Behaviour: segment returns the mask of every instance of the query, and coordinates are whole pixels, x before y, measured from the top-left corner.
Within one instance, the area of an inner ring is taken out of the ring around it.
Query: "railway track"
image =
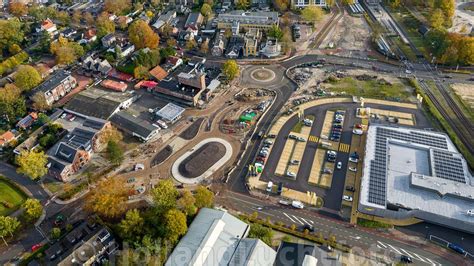
[[[332,16],[330,20],[323,26],[323,30],[320,32],[316,38],[316,40],[312,43],[311,48],[318,48],[322,43],[329,33],[333,28],[339,21],[343,16],[344,14],[344,9],[340,6],[338,2],[336,0],[336,11]]]
[[[469,151],[469,152],[473,153],[474,149],[473,145],[471,141],[471,132],[473,132],[473,127],[472,123],[469,119],[464,116],[464,114],[448,93],[445,88],[440,85],[436,83],[437,88],[445,99],[448,106],[454,112],[455,118],[453,119],[443,105],[439,100],[434,94],[430,88],[424,81],[420,81],[421,86],[436,108],[451,126],[453,130]],[[454,120],[456,119],[459,121],[458,123]]]

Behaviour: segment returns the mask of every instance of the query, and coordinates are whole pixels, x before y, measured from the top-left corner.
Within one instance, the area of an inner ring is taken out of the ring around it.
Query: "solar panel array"
[[[387,139],[392,139],[419,144],[442,149],[448,149],[448,144],[445,137],[422,133],[422,132],[411,131],[408,133],[394,130],[382,127],[377,127],[376,131],[375,148],[374,159],[370,161],[369,187],[368,200],[371,203],[385,206],[386,200],[386,189],[387,149],[386,145],[387,143]],[[448,172],[454,169],[444,170],[449,167],[439,166],[439,169],[447,176],[453,175],[459,172]],[[455,158],[454,156],[452,161],[454,164]]]
[[[463,167],[462,159],[459,157],[457,157],[452,153],[448,151],[438,150],[433,150],[433,154],[435,175],[437,177],[453,181],[462,183],[466,183],[466,180]]]

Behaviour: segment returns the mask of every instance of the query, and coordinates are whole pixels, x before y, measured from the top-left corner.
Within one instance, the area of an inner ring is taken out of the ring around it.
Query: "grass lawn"
[[[4,180],[0,176],[0,216],[5,216],[10,214],[20,208],[20,207],[27,198],[25,194],[18,188],[8,182]]]
[[[382,84],[374,80],[361,81],[351,77],[346,77],[336,81],[330,83],[329,89],[334,92],[344,92],[349,95],[361,96],[369,98],[374,98],[392,100],[396,100],[405,101],[411,96],[411,92],[401,83],[389,84]]]

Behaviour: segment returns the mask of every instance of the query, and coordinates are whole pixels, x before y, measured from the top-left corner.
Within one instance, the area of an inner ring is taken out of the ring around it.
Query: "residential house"
[[[216,56],[222,56],[224,53],[227,41],[227,39],[224,35],[224,31],[222,30],[216,37],[213,45],[211,48],[211,55]]]
[[[113,80],[107,79],[105,80],[103,80],[100,84],[102,87],[116,91],[123,92],[127,89],[127,85],[126,83],[122,81],[118,82]]]
[[[126,24],[127,25],[131,23],[132,21],[133,23],[133,18],[126,16],[120,16],[115,19],[117,20],[115,20],[118,25]]]
[[[93,152],[99,151],[102,147],[103,140],[101,140],[101,134],[102,130],[110,126],[110,122],[97,118],[87,118],[83,124],[75,128],[65,136],[48,151],[48,174],[63,182],[71,181],[72,175],[74,175],[87,164],[91,157]]]
[[[253,28],[263,30],[267,30],[271,29],[274,25],[279,26],[279,21],[278,12],[248,12],[241,10],[235,10],[226,13],[222,13],[217,16],[216,20],[218,29],[231,29],[237,25],[241,29],[247,30]]]
[[[116,46],[115,51],[117,52],[117,56],[122,58],[130,56],[135,50],[135,46],[133,44],[129,43],[123,43]]]
[[[30,127],[31,127],[34,122],[38,119],[38,115],[36,112],[32,112],[30,113],[19,121],[16,125],[17,128],[25,130]]]
[[[68,93],[77,86],[77,82],[75,78],[67,71],[62,69],[50,75],[52,76],[31,91],[30,98],[33,98],[37,93],[44,95],[44,98],[47,104],[50,105],[57,101]]]
[[[17,139],[19,135],[19,133],[15,130],[9,130],[0,135],[0,148],[4,148],[2,147],[8,146],[9,143]]]
[[[114,33],[110,33],[101,38],[102,45],[103,47],[108,48],[112,46],[116,41],[116,37]]]
[[[176,12],[175,10],[171,10],[163,14],[161,14],[158,18],[151,26],[157,30],[160,30],[163,26],[168,24],[169,26],[172,22],[174,18],[175,20],[176,16]]]
[[[326,0],[291,0],[291,2],[290,4],[292,8],[304,8],[310,6],[314,6],[325,7],[326,5]]]
[[[281,53],[281,46],[276,39],[268,38],[267,41],[263,47],[260,52],[263,56],[270,58],[271,57],[275,57],[280,55]]]
[[[93,42],[97,40],[97,30],[93,28],[89,28],[91,29],[87,29],[83,34],[83,35],[82,39],[78,42],[81,44],[85,44]]]
[[[164,79],[168,76],[168,72],[162,68],[162,67],[158,65],[149,71],[149,74],[153,77],[158,81],[160,81]]]
[[[245,33],[244,42],[245,40],[244,52],[244,56],[258,56],[259,52],[258,45],[262,35],[262,32],[258,29],[250,29]]]
[[[112,69],[112,67],[109,62],[105,59],[101,60],[100,58],[95,58],[95,59],[91,56],[89,56],[83,61],[82,66],[82,71],[85,71],[87,76],[107,76]]]
[[[244,45],[245,47],[245,41],[243,37],[236,35],[237,36],[232,36],[229,40],[227,47],[225,56],[229,58],[237,58],[243,55]]]
[[[125,111],[121,111],[113,115],[110,120],[116,127],[133,136],[138,138],[142,141],[145,142],[150,140],[157,136],[160,128],[154,126],[147,121],[141,119],[130,114]]]
[[[203,22],[204,18],[201,14],[200,12],[194,12],[189,14],[184,26],[184,29],[187,29],[192,26],[194,28],[199,29],[201,25]]]
[[[179,57],[175,56],[171,56],[167,58],[166,62],[163,66],[163,70],[164,69],[169,73],[173,71],[178,67],[183,64],[183,60]]]
[[[75,35],[77,34],[77,30],[73,28],[69,28],[69,27],[67,28],[60,33],[61,36],[67,38],[71,40],[74,39]]]
[[[201,95],[207,87],[205,79],[205,73],[199,71],[193,68],[190,72],[179,72],[179,74],[170,78],[163,80],[154,88],[153,87],[153,92],[171,97],[184,104],[192,106],[198,106],[201,99]]]
[[[43,21],[42,22],[39,28],[36,29],[37,32],[47,32],[52,38],[57,32],[57,28],[56,24],[50,19],[48,18]]]

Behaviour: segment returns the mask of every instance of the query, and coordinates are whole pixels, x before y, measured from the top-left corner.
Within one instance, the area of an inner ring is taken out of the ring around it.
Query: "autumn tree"
[[[430,23],[432,28],[437,29],[439,30],[443,28],[444,21],[445,19],[443,11],[440,9],[438,8],[434,10],[434,11],[430,18]]]
[[[188,50],[191,50],[197,47],[197,43],[194,38],[190,38],[192,39],[187,40],[185,44],[185,48]]]
[[[147,47],[151,49],[157,48],[159,43],[159,38],[157,34],[153,30],[145,21],[139,19],[130,25],[128,31],[130,41],[134,44],[137,49],[141,49]]]
[[[118,226],[119,230],[119,233],[122,239],[126,241],[132,241],[136,240],[141,237],[141,235],[143,231],[144,224],[144,220],[141,216],[140,212],[136,209],[134,209],[127,211],[127,212],[124,219],[122,219]]]
[[[28,14],[28,7],[23,3],[19,1],[10,1],[9,6],[8,4],[9,11],[11,14],[17,17],[19,17],[24,16]]]
[[[28,199],[23,203],[22,207],[24,211],[24,216],[27,221],[32,222],[39,218],[42,214],[43,210],[43,207],[38,199]]]
[[[389,2],[391,8],[394,9],[398,9],[400,7],[401,1],[402,0],[390,0],[390,4]]]
[[[96,23],[97,33],[98,38],[101,38],[106,35],[110,33],[114,33],[115,31],[115,23],[108,18],[108,14],[106,13],[102,13],[97,19]]]
[[[33,104],[32,106],[35,110],[40,111],[46,111],[51,109],[53,107],[47,103],[44,93],[38,92],[39,93],[35,93],[32,97]]]
[[[131,1],[129,0],[105,0],[104,5],[104,10],[107,12],[112,13],[116,15],[119,15],[124,13],[132,7]]]
[[[236,61],[234,60],[227,60],[224,64],[222,68],[222,72],[226,78],[226,79],[230,81],[232,80],[239,75],[239,66],[238,66]]]
[[[212,191],[203,186],[198,186],[195,192],[194,199],[195,197],[195,204],[197,208],[210,207],[212,207],[214,202],[214,195]]]
[[[75,10],[72,15],[71,19],[73,24],[79,25],[81,24],[82,12],[79,10]]]
[[[124,152],[117,142],[109,140],[107,144],[106,153],[107,153],[107,157],[110,162],[115,165],[120,165],[122,162],[124,158]]]
[[[19,44],[23,41],[24,37],[24,33],[22,29],[22,24],[17,18],[13,18],[13,19],[6,20],[0,19],[0,50],[3,50],[8,48],[14,44]]]
[[[99,141],[100,145],[104,145],[109,142],[112,141],[119,143],[123,138],[123,136],[121,132],[115,127],[113,125],[102,130],[100,134]]]
[[[333,7],[334,6],[336,1],[334,0],[327,0],[325,1],[327,6],[329,7]]]
[[[65,25],[70,25],[72,19],[68,12],[64,11],[59,11],[56,18],[60,23],[60,24]]]
[[[12,123],[16,121],[17,119],[25,115],[26,111],[25,99],[21,95],[21,90],[13,84],[7,84],[4,88],[0,88],[0,117],[5,119]]]
[[[212,13],[212,8],[209,4],[205,3],[202,6],[200,11],[203,16],[207,17],[211,15]]]
[[[14,83],[16,86],[24,91],[28,91],[40,84],[42,80],[40,73],[33,67],[29,65],[20,65],[14,76]]]
[[[285,12],[288,8],[290,4],[288,0],[275,0],[274,1],[273,0],[274,6],[277,10],[281,12]]]
[[[196,200],[193,195],[189,190],[184,190],[181,194],[181,195],[177,202],[177,208],[187,215],[187,216],[191,216],[195,214],[197,210],[197,208],[195,205]]]
[[[148,79],[150,76],[150,74],[147,67],[140,65],[139,65],[134,68],[134,77],[137,79],[141,80]]]
[[[24,150],[16,158],[16,162],[19,167],[17,168],[17,172],[25,175],[29,177],[34,180],[38,179],[45,175],[48,170],[46,166],[47,162],[47,155],[42,151],[37,152],[33,150],[32,151],[28,151]]]
[[[301,11],[301,15],[303,19],[310,22],[314,22],[319,21],[321,20],[323,16],[323,12],[321,8],[317,6],[308,6]]]
[[[87,196],[85,200],[85,209],[90,212],[98,215],[103,218],[110,219],[114,219],[119,217],[125,213],[126,209],[126,202],[128,198],[127,188],[123,184],[123,182],[118,178],[109,178],[101,181],[97,183],[96,188],[90,192]]]
[[[174,185],[172,180],[168,179],[164,180],[160,180],[155,187],[151,192],[155,209],[160,213],[163,213],[170,209],[174,208],[176,205],[176,201],[179,194]]]
[[[95,20],[91,13],[87,12],[85,12],[84,15],[84,19],[86,23],[87,27],[88,25],[89,27],[94,25],[95,21]]]
[[[67,65],[73,63],[78,58],[84,54],[84,50],[82,46],[75,42],[71,42],[66,38],[60,36],[57,40],[51,43],[50,50],[52,54],[56,55],[56,60],[58,64],[65,64]]]
[[[209,50],[209,39],[207,39],[201,43],[200,48],[200,52],[204,54],[207,54]]]
[[[249,0],[237,0],[236,5],[237,9],[246,10],[250,7],[250,3]]]
[[[176,243],[179,238],[180,237],[186,233],[187,229],[187,225],[186,218],[185,214],[180,211],[176,209],[171,209],[166,212],[164,216],[164,220],[166,231],[165,235],[168,240],[172,243]]]
[[[438,6],[444,13],[445,20],[445,24],[448,28],[451,27],[455,11],[456,7],[456,5],[455,0],[439,0],[438,2]]]
[[[9,236],[12,237],[16,230],[20,227],[20,223],[16,217],[6,216],[0,216],[0,238],[4,241],[5,245],[9,246],[8,245],[5,238]]]

